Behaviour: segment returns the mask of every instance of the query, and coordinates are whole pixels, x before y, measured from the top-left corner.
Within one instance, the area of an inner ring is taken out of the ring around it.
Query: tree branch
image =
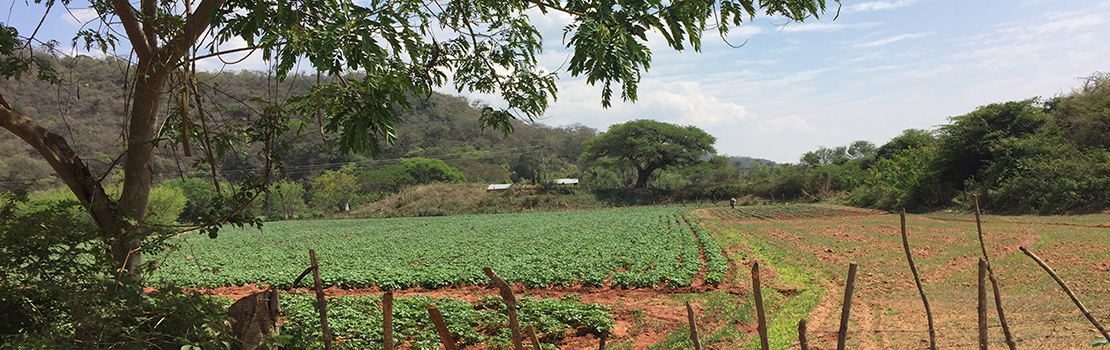
[[[112,0],[112,5],[123,26],[134,49],[140,60],[146,60],[152,58],[153,51],[154,47],[150,45],[148,40],[136,15],[135,10],[127,0]]]
[[[202,0],[194,12],[187,19],[184,28],[184,35],[176,37],[169,41],[166,45],[170,61],[176,63],[176,59],[185,53],[188,48],[201,36],[211,23],[214,11],[225,4],[225,0]],[[125,1],[123,0],[112,0],[115,1]]]
[[[157,22],[155,18],[157,14],[157,0],[141,0],[141,6],[140,11],[144,14],[143,28],[147,43],[152,48],[157,47],[157,35],[155,30]]]
[[[99,227],[104,227],[109,224],[113,217],[115,203],[110,200],[87,166],[69,146],[63,137],[47,130],[9,105],[0,94],[0,126],[10,131],[38,151],[81,202],[87,205],[89,211]]]
[[[583,16],[584,14],[579,12],[573,11],[554,5],[550,3],[538,0],[532,0],[528,2],[530,2],[537,5],[541,10],[545,10],[546,8],[550,8],[554,10],[575,16]]]

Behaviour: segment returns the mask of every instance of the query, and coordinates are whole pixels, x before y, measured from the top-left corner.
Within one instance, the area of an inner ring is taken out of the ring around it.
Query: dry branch
[[[1011,350],[1016,350],[1017,348],[1004,313],[998,283],[995,277],[985,245],[983,232],[980,217],[981,213],[978,199],[978,195],[973,195],[973,199],[975,211],[977,232],[984,260],[985,259],[988,276],[991,283],[996,309],[1007,346]]]
[[[332,339],[327,321],[326,300],[322,288],[319,270],[319,266],[317,260],[314,250],[310,249],[309,252],[313,272],[314,286],[316,292],[319,309],[320,318],[325,350],[332,350]]]
[[[909,264],[916,285],[924,305],[927,317],[929,337],[929,345],[930,350],[936,350],[936,338],[934,321],[929,302],[924,290],[918,271],[913,260],[908,241],[908,237],[906,225],[905,208],[902,208],[900,213],[901,225],[902,241],[907,260]]]
[[[1023,246],[1020,246],[1019,249],[1035,261],[1055,280],[1088,320],[1095,326],[1105,339],[1110,340],[1110,333],[1096,320],[1079,300],[1062,279],[1046,264],[1033,253]]]
[[[985,260],[981,258],[978,261],[978,305],[977,309],[978,313],[978,322],[979,350],[986,350],[988,346],[986,300],[986,283],[987,265]]]
[[[807,337],[806,332],[806,325],[807,323],[805,319],[801,319],[798,324],[799,342],[801,350],[809,350]]]
[[[542,350],[541,347],[539,340],[536,334],[533,326],[529,325],[526,329],[527,332],[530,340],[532,343],[535,350]]]
[[[516,300],[513,292],[509,284],[493,271],[489,266],[483,268],[484,273],[492,280],[495,286],[499,288],[502,297],[506,306],[509,318],[509,323],[512,334],[512,339],[515,350],[524,350],[519,322],[516,310]]]
[[[393,350],[393,335],[392,316],[393,296],[393,292],[390,290],[385,292],[383,299],[383,324],[384,350]]]
[[[701,346],[696,325],[695,319],[694,312],[688,300],[685,304],[687,310],[690,332],[690,336],[695,350],[701,350]]]
[[[764,306],[761,287],[761,278],[760,274],[759,263],[755,262],[753,265],[752,270],[753,291],[757,313],[758,325],[757,329],[760,337],[762,350],[769,350],[769,343],[767,331],[766,319]]]
[[[854,263],[850,263],[843,303],[840,325],[838,332],[837,350],[844,350],[847,336],[847,331],[848,323],[852,301],[852,295],[854,290],[855,278],[858,264]]]
[[[434,305],[428,304],[427,310],[440,338],[445,350],[458,350],[458,348],[444,321],[440,312]]]

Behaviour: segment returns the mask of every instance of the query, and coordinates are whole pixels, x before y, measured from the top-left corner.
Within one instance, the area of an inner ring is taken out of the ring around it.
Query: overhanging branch
[[[33,147],[48,162],[55,172],[71,190],[82,203],[86,204],[90,213],[100,228],[106,227],[112,222],[115,203],[109,199],[100,183],[96,180],[87,166],[69,146],[63,137],[47,130],[9,105],[0,94],[0,126],[8,130]]]

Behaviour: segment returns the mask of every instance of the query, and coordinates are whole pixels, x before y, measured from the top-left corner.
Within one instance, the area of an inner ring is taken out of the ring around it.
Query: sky
[[[837,147],[862,139],[881,145],[907,129],[933,129],[948,122],[949,117],[962,115],[986,104],[1060,95],[1080,86],[1083,78],[1097,72],[1110,72],[1110,0],[990,0],[968,1],[927,0],[847,1],[831,2],[821,19],[792,24],[780,18],[757,17],[731,32],[726,41],[715,35],[705,35],[701,52],[669,50],[660,35],[649,37],[653,60],[650,70],[642,75],[637,103],[614,101],[612,108],[602,108],[600,88],[568,74],[564,67],[571,54],[562,41],[562,29],[571,19],[560,13],[530,14],[546,40],[539,64],[559,75],[557,99],[538,123],[554,126],[581,124],[604,131],[611,125],[641,118],[699,127],[717,138],[715,146],[719,154],[764,158],[783,163],[797,162],[803,153],[822,147]],[[38,37],[69,43],[81,20],[95,17],[95,13],[72,4],[70,11],[56,10],[47,15]],[[10,0],[6,15],[0,9],[0,19],[27,35],[42,17],[41,7],[24,0]],[[504,104],[497,96],[455,91],[449,87],[437,91],[499,106]],[[259,57],[250,57],[232,69],[265,69]],[[214,70],[224,68],[219,61],[208,61],[199,68]],[[745,43],[744,47],[732,48],[727,43]]]

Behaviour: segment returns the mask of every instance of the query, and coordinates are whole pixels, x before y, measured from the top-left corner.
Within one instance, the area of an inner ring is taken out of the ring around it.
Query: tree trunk
[[[127,142],[123,167],[124,180],[121,196],[117,204],[120,217],[126,221],[142,222],[146,215],[153,178],[152,163],[155,137],[161,92],[166,82],[171,66],[156,56],[150,60],[140,60],[137,70],[138,75],[132,95],[133,101],[127,137]],[[136,281],[142,278],[138,268],[142,262],[140,247],[142,239],[146,237],[150,231],[140,226],[139,228],[123,227],[108,227],[107,237],[111,237],[111,247],[114,260],[129,273],[130,280]]]
[[[655,169],[656,168],[651,168],[645,169],[637,168],[637,181],[634,188],[645,188],[648,180],[650,176]]]

